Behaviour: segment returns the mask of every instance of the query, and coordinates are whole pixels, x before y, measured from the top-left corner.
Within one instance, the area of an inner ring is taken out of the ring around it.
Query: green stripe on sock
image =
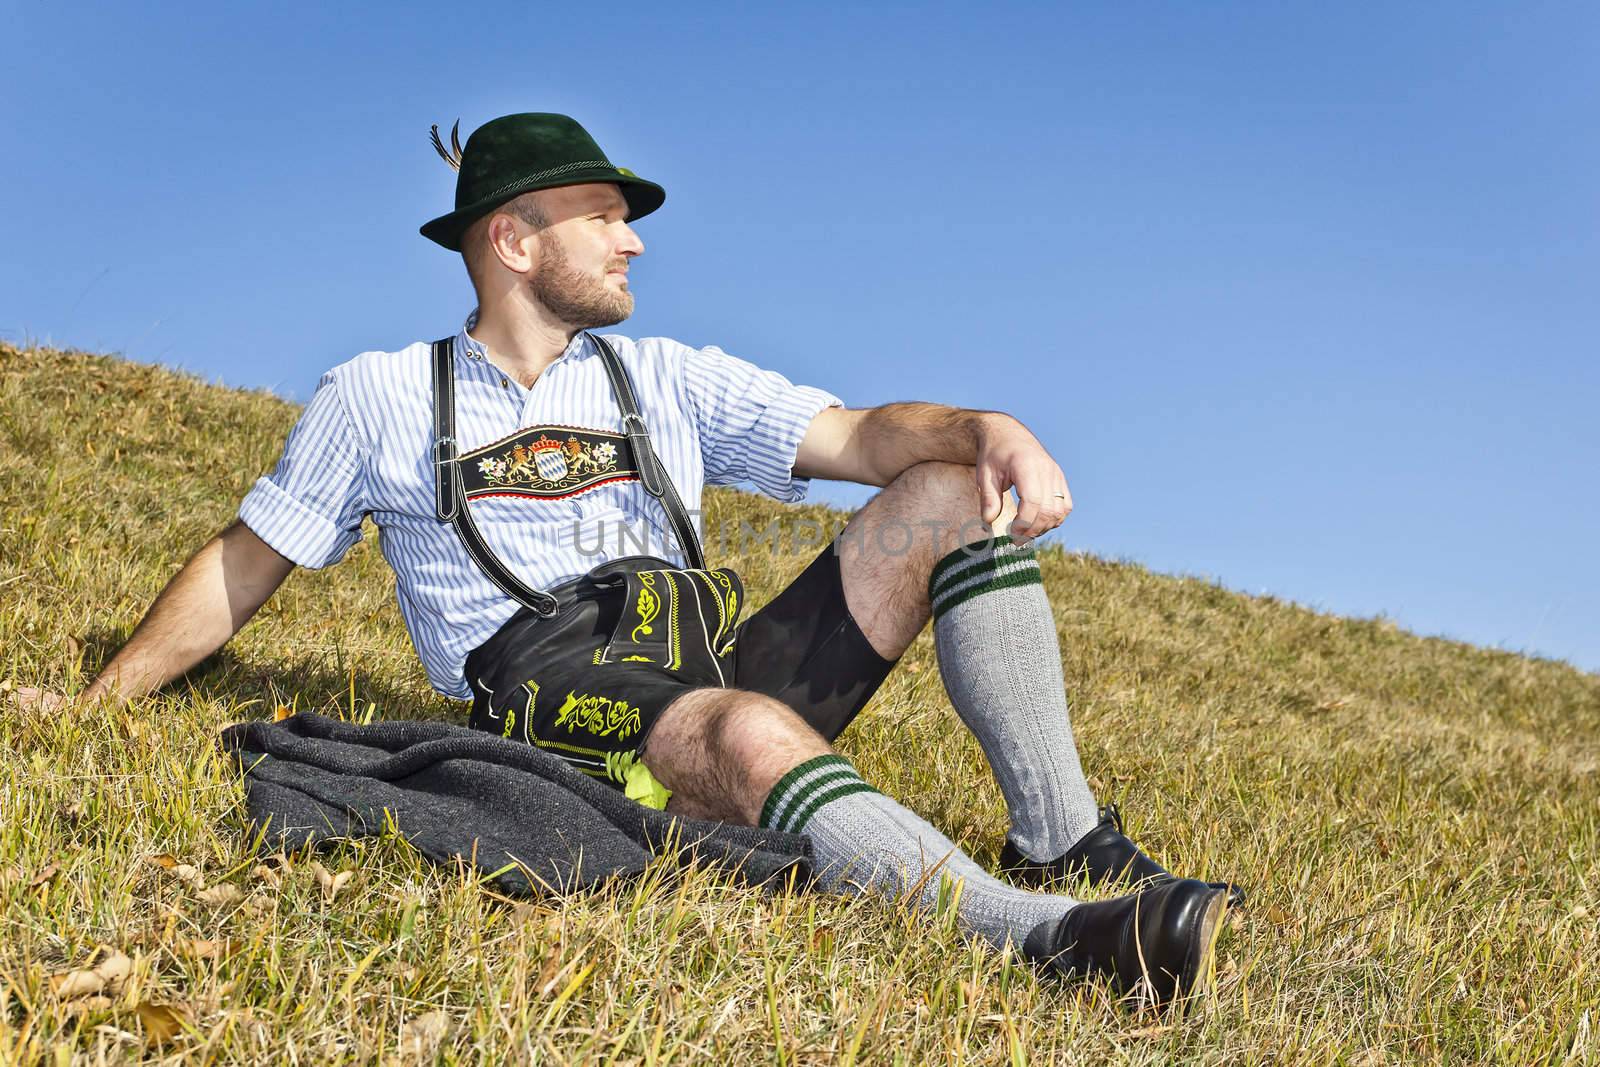
[[[826,804],[850,795],[865,792],[878,792],[858,776],[855,780],[840,783],[814,797],[786,826],[787,833],[803,833],[804,828],[816,811]]]
[[[948,572],[963,565],[987,558],[998,548],[1013,543],[1008,535],[1001,535],[997,537],[987,538],[966,545],[948,554],[936,563],[930,575],[929,582],[930,593]]]
[[[980,582],[969,588],[946,596],[932,606],[932,613],[935,620],[941,617],[952,609],[979,595],[999,589],[1021,587],[1029,585],[1042,585],[1042,574],[1036,565],[999,576],[992,581]]]
[[[1037,560],[1031,546],[1005,545],[986,555],[981,555],[956,566],[946,568],[936,581],[930,583],[930,599],[935,599],[945,591],[983,573]]]
[[[774,813],[774,824],[781,828],[791,822],[795,813],[803,808],[806,803],[821,790],[826,789],[841,782],[858,781],[862,780],[852,766],[847,765],[830,769],[825,773],[813,777],[789,797],[780,803]]]
[[[1038,569],[1038,560],[1032,554],[1008,553],[1008,555],[995,555],[974,566],[953,571],[934,589],[930,599],[931,603],[935,603],[961,587],[980,581],[986,576],[1000,577],[1024,566]]]
[[[759,822],[762,828],[773,828],[777,805],[794,784],[814,770],[835,763],[850,766],[847,760],[842,757],[830,753],[812,758],[797,765],[779,779],[770,792],[763,806]]]

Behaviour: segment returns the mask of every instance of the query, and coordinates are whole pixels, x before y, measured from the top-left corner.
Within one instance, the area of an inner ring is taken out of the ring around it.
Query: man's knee
[[[916,463],[904,469],[890,484],[916,492],[919,497],[927,499],[941,499],[962,500],[976,497],[976,484],[975,469],[972,465],[930,460]]]
[[[807,735],[823,740],[795,711],[780,701],[759,692],[732,688],[702,688],[686,692],[669,704],[651,737],[652,742],[665,726],[669,736],[692,736],[708,749],[728,754],[760,746],[777,738],[805,739]]]
[[[675,699],[661,715],[640,756],[659,780],[675,793],[678,811],[704,818],[723,818],[753,825],[768,791],[783,773],[804,760],[832,751],[826,741],[785,704],[762,694],[742,689],[695,689]]]
[[[983,539],[992,532],[982,521],[981,497],[975,466],[944,461],[923,461],[906,468],[891,484],[913,494],[920,508],[953,527],[954,542],[946,550]],[[991,524],[994,531],[1003,532],[1015,517],[1017,508],[1010,491],[1001,493],[1001,513]]]

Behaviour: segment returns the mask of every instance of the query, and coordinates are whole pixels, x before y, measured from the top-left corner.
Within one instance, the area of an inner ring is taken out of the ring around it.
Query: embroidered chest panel
[[[604,484],[640,479],[630,442],[621,433],[558,425],[527,427],[516,434],[462,455],[458,460],[467,500],[496,496],[534,497],[549,499],[567,498]]]

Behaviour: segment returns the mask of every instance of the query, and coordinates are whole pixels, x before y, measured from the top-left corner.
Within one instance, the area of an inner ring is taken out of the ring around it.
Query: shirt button
[[[503,389],[508,389],[510,384],[508,379],[505,377],[501,377],[500,383]]]

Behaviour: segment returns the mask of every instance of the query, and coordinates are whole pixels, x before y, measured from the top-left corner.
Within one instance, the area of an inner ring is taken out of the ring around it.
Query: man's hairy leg
[[[754,826],[768,793],[783,774],[804,760],[830,752],[829,744],[785,704],[761,694],[736,689],[702,688],[681,695],[666,708],[652,730],[640,755],[655,777],[673,792],[667,811],[684,816]]]
[[[940,671],[955,709],[980,742],[1005,796],[1015,845],[1034,860],[1050,860],[1062,854],[1099,823],[1098,809],[1081,767],[1071,728],[1054,619],[1031,548],[1014,545],[1002,537],[1016,511],[1009,493],[1003,499],[1003,511],[992,526],[984,524],[974,468],[959,464],[925,461],[906,470],[853,516],[837,540],[847,606],[876,650],[886,658],[898,658],[933,615]]]
[[[699,689],[679,697],[661,714],[640,755],[655,777],[673,792],[668,812],[806,834],[812,843],[819,886],[828,891],[849,894],[868,892],[894,898],[914,893],[918,906],[929,909],[938,897],[941,875],[965,883],[956,907],[962,928],[999,946],[1011,940],[1019,945],[1041,924],[1057,922],[1075,903],[1071,898],[1026,892],[995,880],[931,825],[872,787],[789,707],[766,695],[735,689]]]

